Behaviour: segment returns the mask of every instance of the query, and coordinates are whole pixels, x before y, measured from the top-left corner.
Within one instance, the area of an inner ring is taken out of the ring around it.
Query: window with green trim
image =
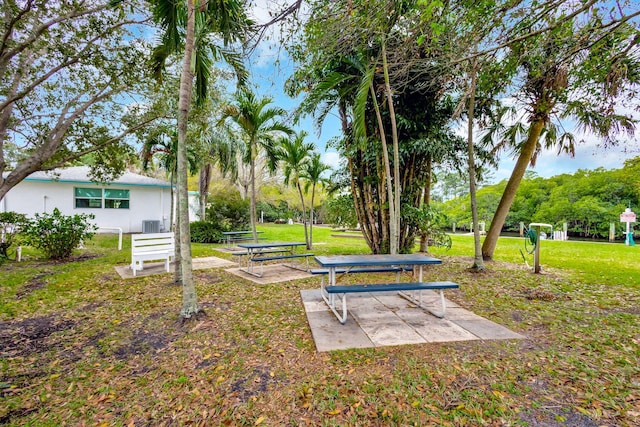
[[[92,188],[74,188],[75,202],[75,208],[102,208],[102,189]]]
[[[104,196],[105,208],[110,209],[129,209],[129,190],[115,189],[104,189]]]

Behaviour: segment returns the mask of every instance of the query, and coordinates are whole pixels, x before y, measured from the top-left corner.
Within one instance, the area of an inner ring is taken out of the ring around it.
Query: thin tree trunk
[[[170,227],[174,234],[174,242],[179,242],[180,233],[179,232],[178,215],[173,212],[177,210],[177,197],[176,172],[171,171],[170,175],[171,189],[171,202]],[[174,284],[178,285],[182,285],[181,260],[181,252],[179,244],[175,244],[174,261],[175,268],[174,273]]]
[[[178,207],[179,241],[181,257],[183,300],[181,315],[184,319],[189,319],[200,311],[198,304],[193,276],[190,239],[188,195],[187,184],[188,178],[187,173],[188,169],[186,144],[188,117],[191,99],[193,80],[193,74],[191,68],[191,60],[193,52],[195,39],[195,1],[188,1],[187,16],[187,27],[185,41],[185,48],[180,86],[178,117],[177,178],[178,185]]]
[[[181,232],[180,231],[180,216],[176,214],[176,222],[174,230],[175,252],[174,263],[175,267],[174,276],[174,284],[178,285],[182,285],[183,281],[182,276],[182,257],[180,241]],[[177,199],[177,193],[176,196]]]
[[[476,175],[474,155],[473,136],[474,112],[476,85],[477,59],[474,62],[471,73],[471,88],[469,100],[468,111],[468,167],[472,218],[474,233],[474,261],[472,266],[472,270],[477,271],[481,271],[485,269],[483,262],[478,216],[476,192]]]
[[[386,141],[386,136],[383,123],[378,104],[377,103],[375,91],[372,84],[370,88],[374,108],[378,124],[382,146],[383,163],[386,182],[387,194],[389,210],[389,254],[397,254],[397,246],[392,245],[393,236],[397,235],[396,226],[396,215],[394,203],[393,186],[391,175],[390,161],[388,155],[388,149]]]
[[[296,184],[301,199],[303,223],[304,227],[305,239],[306,246],[308,250],[311,249],[308,233],[306,219],[306,210],[304,202],[304,198],[301,186],[298,178]]]
[[[432,158],[431,154],[428,154],[427,163],[426,169],[427,167],[426,175],[427,177],[423,191],[424,193],[423,198],[421,202],[421,207],[430,205],[430,200],[432,180]],[[428,252],[428,236],[421,233],[420,237],[419,252]]]
[[[200,220],[205,222],[206,218],[206,208],[207,204],[209,187],[211,178],[212,168],[212,164],[207,162],[203,167],[200,172],[199,176],[200,208]]]
[[[251,196],[250,218],[253,236],[253,240],[256,244],[258,242],[258,238],[256,226],[257,217],[256,204],[255,172],[255,154],[256,150],[254,145],[252,142],[251,147],[251,155],[250,174]]]
[[[313,235],[314,213],[314,209],[315,187],[315,182],[312,186],[311,204],[310,209],[310,218],[309,239],[309,245],[308,249],[312,249],[313,245]]]
[[[400,237],[401,215],[401,188],[400,171],[399,146],[396,121],[395,112],[391,91],[386,52],[386,41],[383,40],[382,47],[383,70],[385,83],[385,90],[391,123],[393,151],[394,158],[393,163],[394,174],[393,179],[394,185],[393,216],[390,216],[390,221],[394,227],[389,229],[391,233],[390,240],[390,250],[392,254],[397,253],[399,249]],[[389,203],[391,207],[391,199]]]
[[[485,260],[491,260],[493,256],[498,239],[506,218],[516,194],[520,183],[530,162],[538,142],[539,137],[545,125],[545,121],[539,118],[532,123],[529,129],[529,134],[527,140],[523,146],[521,151],[495,213],[484,241],[482,248],[482,255]]]

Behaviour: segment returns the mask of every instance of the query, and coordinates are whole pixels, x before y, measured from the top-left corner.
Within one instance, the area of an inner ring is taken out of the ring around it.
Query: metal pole
[[[627,221],[626,224],[626,234],[625,245],[629,246],[630,244],[630,222]]]
[[[535,226],[535,229],[537,233],[537,240],[535,249],[534,254],[534,273],[538,274],[541,272],[540,265],[540,253],[541,237],[540,239],[541,227],[539,226]]]

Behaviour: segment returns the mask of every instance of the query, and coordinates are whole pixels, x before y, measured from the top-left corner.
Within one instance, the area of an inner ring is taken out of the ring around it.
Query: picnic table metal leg
[[[417,299],[413,296],[399,290],[398,295],[409,301],[419,307],[427,311],[433,315],[439,318],[444,318],[446,313],[446,302],[443,290],[439,290],[439,296],[441,307],[441,311],[439,312],[433,310],[422,303],[422,289],[419,293],[419,298]]]
[[[324,277],[321,283],[321,295],[323,299],[330,309],[334,314],[341,324],[345,323],[347,319],[347,309],[346,294],[342,294],[342,314],[339,313],[336,307],[336,294],[331,294],[327,295],[325,288]],[[329,270],[328,286],[331,286],[335,285],[335,267],[330,267]]]

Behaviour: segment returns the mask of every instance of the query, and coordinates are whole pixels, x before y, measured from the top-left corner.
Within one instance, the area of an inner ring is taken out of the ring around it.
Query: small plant
[[[450,249],[452,244],[451,238],[444,230],[444,224],[446,224],[446,216],[440,211],[434,207],[426,205],[421,208],[407,207],[404,212],[404,217],[411,226],[415,227],[417,235],[420,237],[421,242],[420,247],[420,251],[425,252],[428,250],[428,246],[436,246]]]
[[[26,215],[13,212],[0,212],[0,263],[3,260],[10,259],[11,250],[9,249],[14,245],[20,245],[20,232],[28,225],[29,221]]]
[[[197,243],[218,243],[223,241],[222,231],[216,223],[205,221],[195,221],[190,224],[190,229],[191,241]]]
[[[29,222],[24,230],[25,242],[29,245],[44,252],[48,259],[64,259],[70,257],[74,249],[78,248],[83,241],[92,238],[97,227],[88,221],[94,219],[94,214],[78,214],[71,216],[62,215],[56,207],[52,214],[35,214],[35,220]]]

